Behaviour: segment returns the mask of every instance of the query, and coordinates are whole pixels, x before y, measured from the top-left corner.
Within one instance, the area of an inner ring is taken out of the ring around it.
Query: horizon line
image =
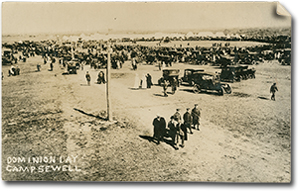
[[[80,31],[71,31],[53,32],[45,33],[47,32],[42,32],[22,33],[2,33],[2,36],[6,36],[13,35],[13,36],[18,35],[25,35],[23,36],[30,35],[69,35],[81,33],[85,33],[83,34],[89,33],[96,34],[94,33],[105,34],[123,34],[121,33],[130,34],[139,34],[160,33],[186,33],[195,31],[202,32],[222,32],[226,30],[236,30],[265,29],[289,29],[292,27],[280,27],[274,26],[276,27],[241,27],[225,28],[195,29],[176,29],[156,30],[145,30],[141,29],[137,30],[115,30],[109,29],[100,31],[102,30]]]

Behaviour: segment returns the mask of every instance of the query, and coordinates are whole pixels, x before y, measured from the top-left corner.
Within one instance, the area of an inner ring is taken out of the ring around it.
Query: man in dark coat
[[[193,119],[193,125],[196,130],[197,127],[197,130],[200,130],[200,116],[201,114],[199,109],[198,108],[198,104],[195,104],[194,108],[193,109],[191,114]]]
[[[152,76],[148,73],[147,72],[146,78],[147,84],[147,88],[151,88],[152,84],[153,86],[152,80]]]
[[[270,91],[271,94],[272,92],[271,100],[275,101],[275,92],[279,90],[278,89],[276,85],[276,83],[275,83],[271,86]]]
[[[172,145],[177,151],[178,149],[178,147],[177,147],[179,135],[178,136],[179,128],[178,129],[179,125],[175,119],[174,120],[174,116],[171,116],[171,120],[168,124],[169,132],[169,136],[171,137],[172,141]]]
[[[189,112],[190,109],[188,108],[187,107],[186,112],[183,116],[184,124],[186,128],[186,130],[185,134],[186,138],[185,140],[187,140],[187,129],[189,129],[191,135],[192,134],[193,134],[191,126],[192,124],[192,116]]]
[[[85,76],[87,81],[88,86],[90,86],[91,77],[88,71],[87,71]]]
[[[157,140],[157,144],[160,144],[160,141],[163,141],[163,138],[165,133],[166,127],[166,123],[165,119],[161,116],[159,115],[161,114],[157,114],[157,117],[153,120],[154,132],[153,137],[154,141],[155,139]]]
[[[181,115],[179,111],[180,111],[180,109],[176,109],[176,111],[174,115],[173,116],[175,121],[179,123],[181,123],[182,117],[181,119]]]

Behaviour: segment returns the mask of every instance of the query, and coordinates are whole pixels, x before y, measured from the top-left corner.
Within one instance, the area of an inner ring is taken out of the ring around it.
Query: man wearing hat
[[[178,145],[179,133],[179,126],[178,122],[174,119],[174,115],[173,117],[172,115],[170,119],[172,120],[168,123],[169,133],[170,138],[171,136],[172,142],[172,146],[177,150],[178,150],[178,146],[176,145]]]
[[[88,86],[90,86],[91,77],[88,71],[87,71],[85,76],[87,81]]]
[[[157,117],[153,120],[154,132],[153,137],[154,141],[155,139],[157,140],[157,144],[160,144],[160,141],[162,141],[165,133],[166,127],[166,122],[164,118],[159,114],[157,114]]]
[[[198,108],[198,104],[195,104],[193,109],[191,113],[193,120],[193,125],[196,130],[197,127],[197,130],[200,130],[200,116],[201,114],[199,109]]]
[[[181,123],[181,114],[179,113],[180,109],[176,109],[176,111],[174,115],[173,116],[175,121],[179,123]]]
[[[186,138],[185,140],[187,140],[187,128],[188,130],[189,128],[190,134],[193,134],[191,127],[192,123],[192,117],[190,113],[189,112],[190,108],[188,108],[187,107],[186,112],[183,116],[184,124],[186,128],[185,136]]]

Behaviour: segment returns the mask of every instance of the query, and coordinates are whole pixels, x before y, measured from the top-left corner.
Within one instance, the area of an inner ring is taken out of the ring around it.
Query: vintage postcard
[[[287,183],[291,180],[291,16],[282,5],[276,2],[144,2],[50,3],[4,2],[2,8],[2,179],[6,181],[153,181],[220,182]]]

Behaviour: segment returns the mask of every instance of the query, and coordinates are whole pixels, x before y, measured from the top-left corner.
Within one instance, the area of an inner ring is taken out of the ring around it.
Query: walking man
[[[176,109],[176,111],[174,115],[173,116],[175,121],[179,123],[181,123],[181,118],[182,120],[181,116],[180,111],[179,113],[180,109]]]
[[[91,77],[88,71],[86,73],[86,77],[85,75],[87,82],[88,86],[90,86]]]
[[[193,134],[191,126],[192,124],[192,116],[189,112],[190,109],[188,108],[187,107],[186,112],[183,116],[184,122],[184,124],[186,128],[185,137],[186,135],[186,141],[187,139],[187,129],[189,129],[191,135],[192,134]]]
[[[275,82],[274,84],[273,82],[273,84],[270,89],[270,93],[272,93],[271,100],[275,101],[275,92],[279,90],[278,89]]]
[[[178,123],[175,121],[174,116],[171,116],[171,120],[168,124],[169,132],[169,136],[171,137],[172,141],[172,145],[177,151],[178,149],[178,147],[177,147],[179,135],[178,134]]]
[[[154,132],[153,137],[154,141],[155,139],[157,140],[157,144],[160,144],[160,141],[163,141],[163,138],[165,134],[166,127],[166,123],[165,119],[161,116],[159,115],[161,114],[157,114],[157,117],[153,120]]]
[[[198,108],[198,104],[195,104],[191,114],[193,119],[193,125],[196,130],[197,127],[197,130],[201,130],[200,127],[200,116],[201,114],[199,109]]]
[[[167,80],[164,80],[163,85],[162,83],[163,87],[164,97],[168,97],[167,92],[168,86],[169,84]]]

